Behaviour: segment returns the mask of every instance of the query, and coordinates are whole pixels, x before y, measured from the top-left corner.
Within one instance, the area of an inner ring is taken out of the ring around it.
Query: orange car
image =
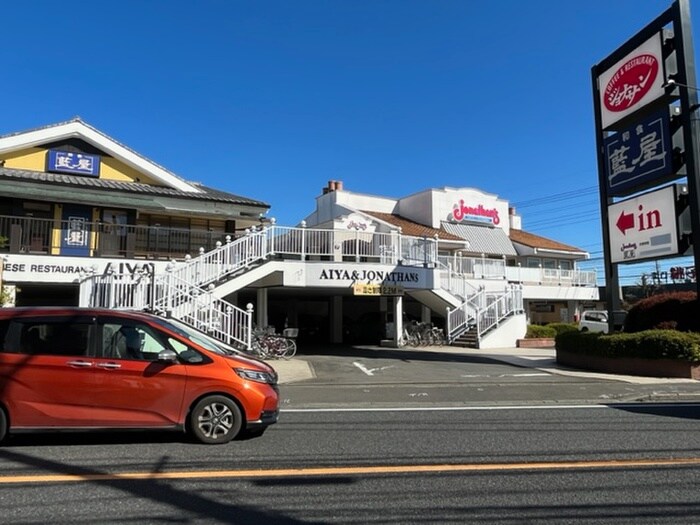
[[[202,443],[225,443],[237,436],[257,436],[278,419],[277,373],[264,362],[246,357],[177,321],[143,313],[66,307],[0,308],[0,441],[9,433],[64,430],[147,429],[169,429],[187,431]]]

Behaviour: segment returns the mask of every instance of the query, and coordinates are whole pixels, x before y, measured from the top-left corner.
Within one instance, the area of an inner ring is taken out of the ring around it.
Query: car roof
[[[65,315],[96,316],[100,317],[111,316],[116,316],[134,319],[151,320],[158,316],[140,311],[118,310],[103,308],[75,307],[67,306],[25,306],[23,307],[16,307],[0,308],[0,318],[8,318],[34,316],[52,316]]]

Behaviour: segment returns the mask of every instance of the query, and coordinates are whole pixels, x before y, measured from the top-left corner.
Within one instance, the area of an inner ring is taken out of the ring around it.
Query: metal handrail
[[[483,335],[496,326],[503,320],[515,313],[524,311],[522,291],[521,287],[517,285],[512,285],[502,292],[487,292],[483,289],[466,300],[459,306],[453,309],[447,308],[446,319],[446,336],[450,343],[467,331],[473,328],[476,332],[477,340],[481,339]]]
[[[207,230],[153,226],[125,225],[77,220],[58,220],[41,218],[0,215],[0,252],[33,254],[64,255],[66,251],[70,251],[70,255],[81,255],[97,257],[139,258],[183,258],[187,254],[196,252],[201,248],[205,251],[212,249],[224,233]]]

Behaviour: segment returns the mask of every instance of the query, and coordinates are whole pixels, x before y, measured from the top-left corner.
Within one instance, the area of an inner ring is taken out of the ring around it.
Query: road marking
[[[285,408],[280,411],[288,413],[343,412],[417,412],[426,411],[430,412],[445,411],[486,411],[509,410],[548,410],[593,409],[654,408],[700,408],[700,403],[612,403],[604,404],[568,405],[515,405],[473,406],[435,406],[413,407],[360,407],[354,408],[350,407],[344,408]]]
[[[353,364],[366,374],[370,376],[373,376],[375,371],[382,371],[386,369],[393,368],[394,365],[392,365],[376,368],[369,369],[365,367],[362,363],[357,362],[353,362]]]
[[[369,376],[373,376],[373,370],[370,370],[365,367],[362,363],[357,362],[353,362],[353,365],[360,369],[362,371]]]
[[[501,374],[497,375],[483,374],[463,374],[459,377],[468,378],[491,378],[520,377],[526,377],[547,376],[551,376],[551,374],[545,373],[522,373],[518,374]]]
[[[219,479],[224,478],[237,479],[332,476],[434,473],[471,472],[555,470],[605,468],[614,469],[648,467],[685,466],[693,466],[700,465],[700,457],[685,458],[616,459],[606,460],[553,462],[487,463],[445,464],[339,467],[302,468],[295,469],[198,471],[162,472],[133,472],[109,474],[68,474],[0,476],[0,484],[57,483],[132,480],[205,479]]]

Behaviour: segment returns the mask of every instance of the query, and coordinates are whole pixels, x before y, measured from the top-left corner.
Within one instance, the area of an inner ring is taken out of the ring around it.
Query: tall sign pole
[[[670,7],[592,69],[592,84],[595,118],[597,163],[598,167],[606,286],[605,297],[609,310],[620,310],[621,303],[618,264],[683,255],[688,245],[692,246],[696,271],[700,273],[700,176],[697,165],[700,154],[700,123],[694,115],[699,108],[690,20],[689,0],[676,0]],[[691,231],[684,231],[678,218],[684,206],[689,207]],[[612,331],[615,317],[611,315],[608,320]],[[696,288],[700,298],[700,280],[696,278]],[[681,186],[678,181],[685,178],[687,182]],[[672,182],[672,187],[658,188]],[[650,188],[658,191],[642,193]]]
[[[698,118],[698,92],[691,25],[689,0],[677,0],[672,7],[676,36],[676,40],[680,45],[677,50],[678,55],[679,75],[683,80],[678,79],[680,94],[681,118],[685,148],[685,160],[687,167],[687,177],[691,226],[691,239],[696,277],[696,291],[700,299],[700,280],[697,276],[700,271],[700,174],[698,168],[698,161],[700,157],[700,122]]]

